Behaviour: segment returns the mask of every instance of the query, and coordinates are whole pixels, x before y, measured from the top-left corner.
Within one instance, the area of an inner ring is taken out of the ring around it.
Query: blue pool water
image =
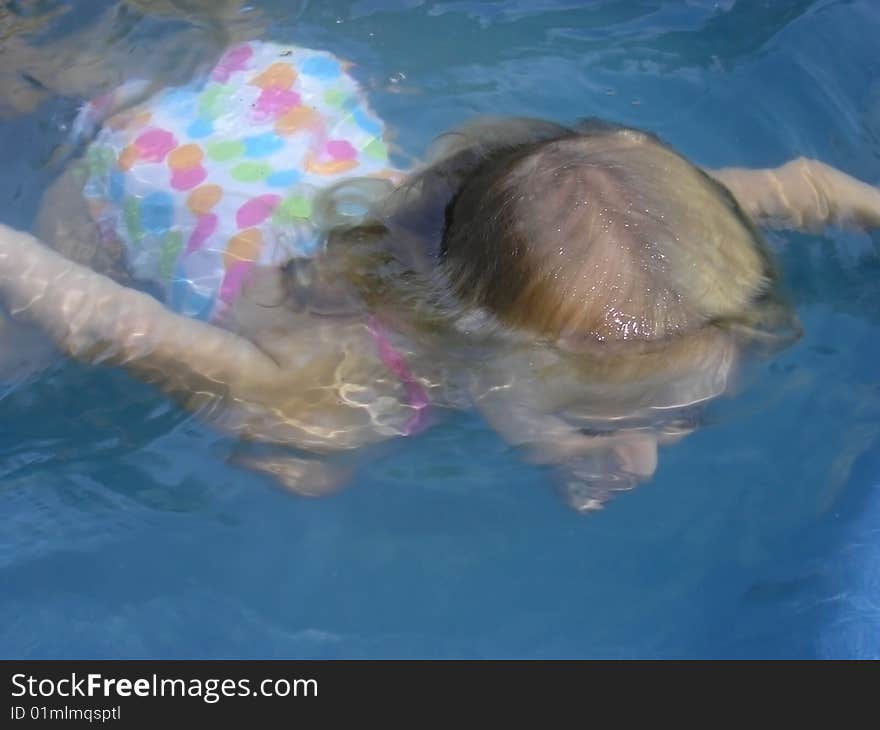
[[[800,343],[756,368],[738,395],[714,406],[709,425],[663,454],[655,479],[586,518],[567,510],[551,490],[547,472],[526,464],[475,416],[461,413],[421,436],[397,443],[380,460],[363,467],[351,489],[322,501],[298,500],[224,461],[235,445],[123,373],[59,360],[39,375],[0,392],[0,658],[572,657],[880,657],[880,234],[831,231],[821,235],[771,235],[806,332]],[[302,3],[258,2],[268,38],[326,48],[353,60],[377,110],[395,130],[401,154],[417,155],[434,135],[478,113],[509,113],[569,120],[592,114],[655,130],[700,164],[770,166],[798,155],[814,156],[874,184],[880,183],[880,5],[873,1],[719,0],[605,2],[364,0]],[[78,99],[52,97],[24,116],[1,120],[0,221],[23,227],[32,225],[41,192],[61,170],[54,152],[75,113]],[[130,33],[107,42],[139,47],[187,28],[179,17],[139,17],[130,9]],[[87,29],[111,3],[95,3],[40,31],[36,43]]]

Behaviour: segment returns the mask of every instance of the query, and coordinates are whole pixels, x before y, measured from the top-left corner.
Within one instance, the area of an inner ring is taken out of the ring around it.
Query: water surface
[[[880,386],[880,237],[831,230],[823,235],[771,235],[806,332],[800,343],[755,370],[740,394],[713,407],[709,425],[662,455],[656,478],[586,519],[567,510],[552,492],[547,472],[527,465],[475,416],[461,413],[421,436],[398,443],[380,460],[363,467],[351,489],[321,502],[291,498],[259,477],[224,462],[234,444],[118,370],[87,368],[66,360],[0,394],[0,656],[18,658],[417,657],[880,657]],[[526,114],[564,121],[595,115],[654,130],[700,164],[771,166],[798,155],[814,156],[875,184],[880,183],[880,9],[873,1],[634,2],[365,0],[302,3],[256,2],[238,17],[235,32],[328,49],[353,61],[376,109],[394,130],[400,162],[419,154],[434,135],[478,113]],[[107,57],[129,57],[163,79],[193,72],[200,52],[220,42],[209,23],[173,14],[173,2],[6,2],[0,10],[0,56],[16,59],[23,28],[38,51],[89,33]],[[81,98],[42,91],[36,78],[32,109],[0,119],[5,162],[0,172],[0,221],[30,227],[42,192],[63,168],[66,135]],[[169,53],[149,53],[160,41]]]

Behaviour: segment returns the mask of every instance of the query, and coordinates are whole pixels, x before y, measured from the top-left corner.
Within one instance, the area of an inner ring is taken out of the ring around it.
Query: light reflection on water
[[[464,413],[362,469],[355,486],[331,500],[302,502],[223,462],[234,446],[122,373],[59,362],[37,377],[6,390],[0,404],[0,583],[0,655],[9,657],[558,656],[880,656],[877,530],[880,403],[877,378],[880,277],[878,237],[832,230],[826,234],[772,236],[807,333],[799,343],[753,373],[741,394],[714,407],[710,425],[664,455],[655,480],[586,519],[565,511],[548,488],[547,473],[525,464],[475,417]],[[401,155],[417,155],[434,135],[476,113],[532,114],[565,121],[592,114],[655,130],[701,164],[771,165],[800,154],[815,156],[873,183],[880,181],[880,66],[872,40],[880,29],[880,14],[871,2],[622,2],[427,2],[383,0],[296,4],[278,1],[254,4],[227,32],[319,46],[351,59],[376,108],[394,130]],[[57,60],[87,37],[110,85],[134,68],[171,81],[195,72],[225,41],[215,22],[177,16],[169,2],[91,3],[56,17],[70,2],[7,3],[0,12],[0,88],[25,114],[0,120],[0,138],[10,140],[0,188],[1,221],[26,228],[32,222],[41,193],[61,169],[65,136],[80,99],[44,92],[39,76],[58,72]],[[7,71],[29,64],[25,79]],[[23,30],[36,50],[20,47]]]

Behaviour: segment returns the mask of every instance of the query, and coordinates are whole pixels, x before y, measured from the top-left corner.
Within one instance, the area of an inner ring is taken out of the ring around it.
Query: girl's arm
[[[198,321],[175,315],[150,296],[120,285],[105,277],[68,260],[44,246],[29,234],[0,225],[0,302],[14,318],[31,322],[49,336],[58,347],[71,356],[90,363],[107,362],[125,367],[169,391],[239,397],[258,391],[278,378],[279,369],[273,360],[251,342],[232,333]]]
[[[854,225],[865,229],[880,227],[880,190],[817,160],[797,158],[776,169],[755,170],[740,168],[728,168],[706,171],[729,189],[745,212],[759,225],[815,231],[830,225]]]

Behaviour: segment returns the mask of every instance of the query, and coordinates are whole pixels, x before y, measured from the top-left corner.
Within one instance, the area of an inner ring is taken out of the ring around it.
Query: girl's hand
[[[852,226],[868,229],[880,227],[880,189],[853,178],[845,173],[817,160],[797,158],[776,169],[754,170],[739,168],[727,168],[707,172],[728,188],[744,211],[759,225],[810,231],[818,231],[829,225]]]

